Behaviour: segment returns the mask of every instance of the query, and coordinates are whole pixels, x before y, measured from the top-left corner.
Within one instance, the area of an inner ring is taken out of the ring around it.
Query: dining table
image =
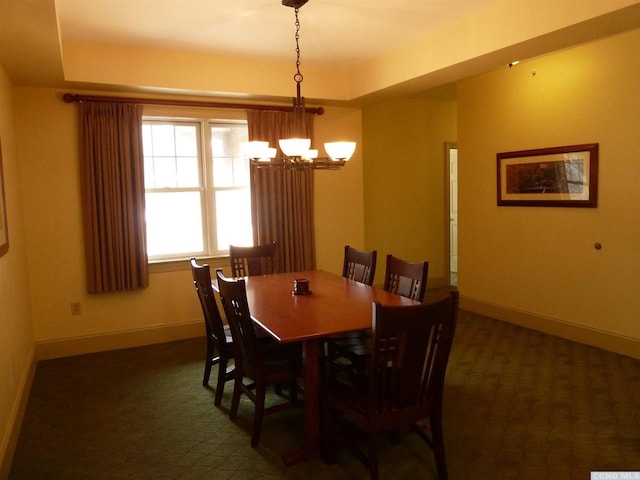
[[[321,454],[321,420],[320,401],[321,359],[325,338],[343,333],[365,330],[372,327],[373,302],[389,305],[414,305],[416,301],[321,270],[311,270],[244,277],[248,302],[252,319],[279,343],[301,342],[303,355],[304,423],[304,442],[282,456],[284,463],[290,465]],[[294,283],[302,279],[308,280],[308,292],[304,294],[295,294]]]

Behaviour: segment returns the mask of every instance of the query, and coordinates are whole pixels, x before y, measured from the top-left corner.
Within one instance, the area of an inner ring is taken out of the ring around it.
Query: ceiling
[[[293,69],[295,60],[295,40],[294,9],[281,5],[281,0],[0,0],[0,62],[15,85],[46,86],[71,86],[65,81],[63,65],[65,42],[113,45],[129,48],[169,48],[182,51],[290,61]],[[355,67],[396,50],[430,34],[500,5],[519,3],[530,8],[537,3],[527,0],[416,0],[409,2],[394,0],[311,0],[299,10],[302,70],[308,64],[326,65],[332,68]],[[586,0],[556,0],[565,7],[578,8]],[[625,28],[638,27],[638,8],[634,8],[635,16]],[[627,0],[614,0],[618,3],[634,3]],[[470,75],[468,70],[456,75]],[[589,38],[583,34],[582,41]]]
[[[294,9],[282,5],[280,0],[0,0],[3,13],[0,19],[0,58],[13,82],[19,85],[57,84],[63,80],[61,43],[72,42],[117,45],[132,48],[171,48],[175,50],[232,54],[295,61],[295,20]],[[501,0],[423,0],[411,3],[394,0],[310,0],[299,10],[301,63],[330,63],[334,66],[358,64],[411,41]]]
[[[222,51],[251,56],[295,59],[295,9],[281,5],[279,0],[55,0],[56,8],[59,19],[60,33],[63,39],[146,47],[169,44],[178,49],[206,51]],[[474,13],[502,0],[423,0],[410,2],[394,0],[310,0],[299,9],[302,60],[329,63],[339,66],[351,63],[359,63],[401,46],[442,26]]]

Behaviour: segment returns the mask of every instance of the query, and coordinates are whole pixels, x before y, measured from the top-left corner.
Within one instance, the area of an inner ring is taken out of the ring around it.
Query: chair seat
[[[297,343],[291,344],[281,344],[272,339],[263,338],[259,340],[259,345],[261,356],[262,364],[265,370],[268,371],[270,376],[276,375],[282,371],[290,372],[294,370],[302,372],[302,351],[301,344]]]
[[[361,332],[354,332],[354,334],[349,334],[338,337],[331,337],[329,341],[331,342],[332,346],[336,348],[336,354],[340,355],[343,354],[359,356],[366,356],[370,354],[372,343],[371,331],[365,331]]]
[[[334,371],[344,370],[355,374],[361,374],[365,372],[368,361],[371,354],[372,344],[372,340],[371,329],[366,331],[354,332],[334,337],[327,339],[328,355],[331,361],[331,366]]]

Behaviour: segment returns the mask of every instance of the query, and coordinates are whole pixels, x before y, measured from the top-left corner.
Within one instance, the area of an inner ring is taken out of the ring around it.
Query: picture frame
[[[7,221],[5,197],[4,178],[2,158],[2,154],[1,141],[0,143],[0,256],[2,256],[8,252],[9,248],[9,242]]]
[[[597,208],[599,143],[585,144],[497,153],[497,206],[583,207],[590,208]]]

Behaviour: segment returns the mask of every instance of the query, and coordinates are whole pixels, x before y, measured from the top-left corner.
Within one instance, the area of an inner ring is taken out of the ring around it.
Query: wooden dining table
[[[419,302],[353,281],[322,270],[308,271],[245,277],[248,303],[253,320],[280,343],[302,342],[303,350],[304,422],[304,443],[282,457],[285,464],[293,464],[321,453],[320,404],[320,374],[323,340],[328,336],[371,328],[372,322],[373,302],[390,305],[411,305]],[[310,291],[309,295],[295,295],[293,291],[295,279],[308,279]]]

